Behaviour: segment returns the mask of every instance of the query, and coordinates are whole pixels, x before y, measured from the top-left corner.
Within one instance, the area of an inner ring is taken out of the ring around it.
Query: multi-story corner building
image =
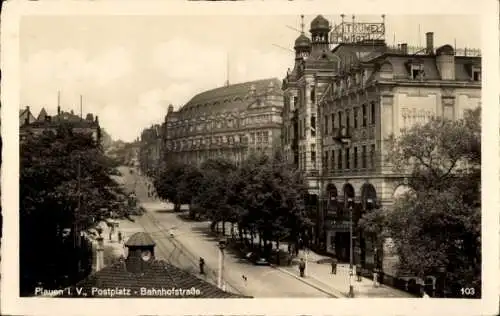
[[[49,130],[56,131],[58,127],[64,125],[70,127],[74,133],[91,134],[95,141],[101,141],[101,131],[98,119],[98,115],[94,117],[92,113],[87,114],[85,118],[75,115],[73,111],[67,112],[61,110],[60,106],[58,106],[56,115],[51,116],[46,112],[45,108],[42,108],[39,114],[35,119],[28,106],[25,110],[20,111],[20,133],[21,141],[25,139],[28,135],[39,135],[45,131]]]
[[[149,128],[145,129],[141,134],[139,151],[138,156],[139,164],[142,171],[147,174],[154,172],[159,168],[161,163],[163,159],[163,150],[162,145],[163,131],[162,127],[158,124],[154,124]]]
[[[266,79],[230,85],[203,92],[195,96],[176,112],[171,105],[165,118],[165,146],[169,159],[177,159],[184,162],[198,164],[208,159],[219,157],[229,159],[237,163],[241,161],[253,150],[270,154],[281,147],[281,138],[282,112],[283,104],[279,79]]]
[[[349,259],[349,207],[354,210],[354,222],[364,212],[378,206],[390,207],[394,197],[408,190],[404,174],[396,174],[387,162],[389,136],[399,136],[401,131],[417,123],[424,123],[435,115],[453,119],[462,118],[465,111],[480,106],[481,84],[481,58],[478,50],[458,50],[449,45],[434,46],[433,33],[426,33],[426,48],[409,47],[404,43],[394,47],[388,46],[383,39],[384,23],[342,23],[330,33],[330,24],[319,15],[311,24],[311,45],[303,34],[297,39],[295,47],[297,54],[294,70],[288,73],[283,83],[285,94],[284,120],[285,148],[287,155],[306,176],[310,195],[311,207],[318,209],[318,220],[314,238],[323,250],[345,260]],[[368,268],[376,266],[382,267],[382,259],[391,259],[380,249],[376,249],[370,237],[360,235],[354,241],[355,261]],[[326,35],[337,46],[330,51],[328,42],[320,43],[316,38],[322,39]],[[315,63],[323,58],[329,60],[324,69],[314,68]],[[384,262],[384,272],[391,274],[389,264]],[[350,31],[364,29],[360,34]],[[319,47],[327,52],[318,54]],[[369,34],[366,29],[376,30]]]

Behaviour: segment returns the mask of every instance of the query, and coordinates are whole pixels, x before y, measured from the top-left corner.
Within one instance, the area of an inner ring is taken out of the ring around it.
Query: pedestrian
[[[331,265],[331,273],[335,275],[337,271],[337,260],[336,258],[332,258]]]
[[[301,258],[300,261],[299,265],[300,277],[304,277],[305,273],[306,264],[303,258]]]
[[[422,299],[423,298],[430,298],[430,297],[426,292],[423,285],[422,287],[421,285],[420,290]]]
[[[111,229],[109,232],[109,241],[112,241],[112,233],[113,233]]]
[[[205,274],[204,271],[205,261],[201,256],[199,259],[199,264],[200,274],[204,275]]]
[[[118,233],[118,240],[120,244],[122,241],[122,234],[120,230]]]
[[[292,250],[291,249],[291,245],[289,242],[288,247],[288,253],[291,254]]]
[[[356,270],[357,282],[361,282],[362,281],[361,272],[362,269],[361,264],[357,264],[356,266]]]

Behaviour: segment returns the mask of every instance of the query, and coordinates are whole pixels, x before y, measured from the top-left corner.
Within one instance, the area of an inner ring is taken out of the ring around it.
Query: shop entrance
[[[335,235],[335,249],[336,255],[338,260],[342,262],[349,262],[350,253],[349,252],[350,240],[350,236],[349,232],[337,232]]]

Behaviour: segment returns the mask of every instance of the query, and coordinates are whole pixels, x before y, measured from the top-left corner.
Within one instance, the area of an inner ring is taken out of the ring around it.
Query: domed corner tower
[[[312,41],[312,52],[321,52],[329,49],[329,35],[331,28],[329,21],[321,15],[319,15],[312,20],[310,30]]]
[[[300,33],[302,34],[295,40],[294,50],[295,48],[296,55],[296,59],[303,59],[308,57],[311,52],[311,41],[304,33]]]
[[[310,55],[311,51],[311,40],[305,35],[304,30],[304,15],[301,15],[301,33],[297,39],[295,40],[294,49],[296,54],[295,57],[296,62],[306,58]]]

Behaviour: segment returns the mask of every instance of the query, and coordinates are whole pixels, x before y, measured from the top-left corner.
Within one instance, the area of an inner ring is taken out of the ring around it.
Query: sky
[[[114,15],[74,16],[61,15],[57,16],[23,16],[20,25],[20,75],[21,79],[20,108],[29,106],[36,117],[43,106],[50,113],[57,112],[57,95],[60,90],[62,110],[80,112],[79,99],[82,94],[84,117],[88,112],[98,116],[102,127],[116,140],[131,141],[138,137],[143,129],[163,121],[169,104],[178,109],[198,93],[222,86],[227,79],[232,83],[275,77],[282,78],[294,61],[293,43],[299,34],[300,15],[267,16],[243,15],[200,15],[132,16]],[[456,15],[448,16],[386,15],[386,41],[390,44],[405,42],[411,45],[425,45],[425,32],[433,31],[435,46],[456,43],[457,47],[480,48],[481,26],[477,16]],[[382,22],[381,16],[356,16],[356,22]],[[339,24],[340,16],[323,14],[329,20]],[[305,15],[305,28],[307,33],[313,16]]]

